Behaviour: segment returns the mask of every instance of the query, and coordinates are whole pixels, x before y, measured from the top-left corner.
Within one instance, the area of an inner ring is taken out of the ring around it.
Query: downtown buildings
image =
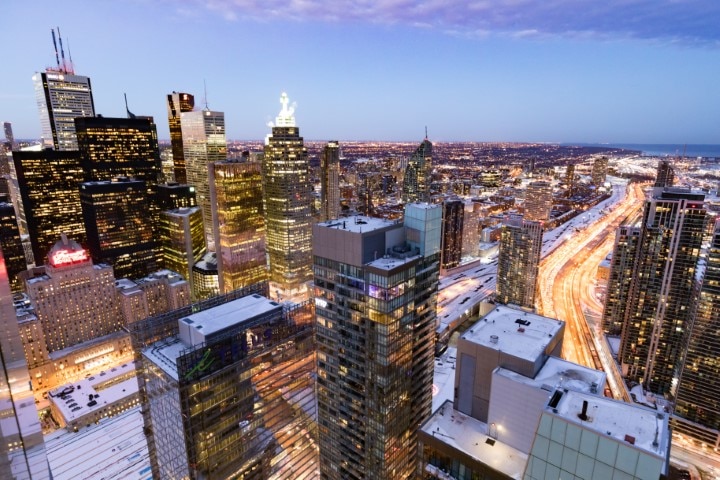
[[[500,237],[498,264],[498,274],[496,300],[503,304],[511,304],[530,309],[534,309],[539,264],[541,255],[543,228],[542,223],[525,220],[520,216],[515,215],[507,217],[502,225]]]
[[[407,478],[414,476],[417,466],[417,427],[431,414],[435,323],[440,254],[441,210],[439,205],[411,204],[406,206],[404,224],[362,216],[316,224],[313,228],[318,379],[317,388],[321,479]]]
[[[172,152],[173,166],[173,180],[179,184],[183,184],[187,183],[186,169],[181,120],[181,113],[193,112],[194,104],[194,96],[187,93],[182,93],[175,92],[167,95],[168,119]]]

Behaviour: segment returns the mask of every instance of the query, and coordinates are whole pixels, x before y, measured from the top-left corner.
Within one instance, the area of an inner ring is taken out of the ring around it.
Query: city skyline
[[[155,117],[160,139],[169,139],[165,100],[168,93],[181,90],[195,95],[197,109],[206,105],[203,81],[207,82],[207,105],[226,114],[228,139],[263,139],[276,111],[278,92],[285,91],[298,102],[298,121],[309,140],[410,140],[422,138],[426,124],[432,141],[490,141],[720,144],[715,126],[720,120],[720,99],[711,95],[719,69],[720,35],[710,20],[720,15],[720,7],[708,2],[641,2],[629,7],[613,2],[592,9],[564,1],[455,5],[378,2],[374,4],[300,2],[284,6],[254,2],[138,2],[103,4],[85,10],[83,2],[71,2],[62,9],[48,2],[43,9],[15,2],[5,8],[6,17],[20,20],[7,25],[1,34],[6,48],[6,65],[10,74],[0,95],[2,120],[12,122],[16,138],[40,138],[40,129],[31,76],[56,63],[49,29],[60,26],[67,60],[72,52],[76,73],[92,78],[97,113],[110,117],[125,115],[123,93],[127,93],[130,111]]]

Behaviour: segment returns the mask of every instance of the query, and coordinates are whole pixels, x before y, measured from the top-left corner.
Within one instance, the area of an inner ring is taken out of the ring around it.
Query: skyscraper
[[[646,201],[641,225],[632,276],[631,286],[624,309],[624,319],[618,356],[622,366],[624,376],[640,381],[645,388],[657,394],[669,393],[677,380],[693,318],[693,306],[696,300],[696,270],[701,248],[707,213],[704,204],[704,195],[692,193],[687,189],[667,189],[658,195]]]
[[[59,57],[54,30],[52,34],[56,57],[56,67],[47,68],[45,72],[37,73],[32,77],[35,87],[36,98],[40,116],[43,147],[58,150],[77,150],[76,129],[74,119],[78,117],[93,117],[95,114],[90,77],[76,75],[71,61],[66,61],[61,37],[59,40],[61,57]]]
[[[19,231],[14,208],[12,204],[0,202],[0,244],[3,254],[12,292],[14,293],[22,290],[22,283],[17,274],[27,269],[27,263]]]
[[[3,122],[3,126],[5,139],[5,142],[8,146],[10,151],[15,148],[15,142],[11,122]]]
[[[553,204],[552,186],[550,182],[541,180],[537,180],[530,183],[527,187],[525,192],[524,211],[524,218],[531,221],[546,222],[549,220]]]
[[[264,195],[263,199],[266,228],[267,249],[270,267],[270,294],[275,298],[284,299],[298,295],[303,296],[307,294],[307,284],[312,278],[311,226],[312,210],[312,203],[307,152],[295,123],[294,107],[289,107],[287,94],[283,93],[280,99],[282,107],[270,134],[266,139],[262,166]]]
[[[197,204],[195,193],[195,187],[185,184],[179,184],[175,182],[169,182],[164,184],[158,185],[157,200],[159,209],[162,211],[183,208],[195,207]]]
[[[227,153],[224,113],[206,110],[181,113],[181,126],[187,183],[195,188],[197,203],[202,209],[207,249],[215,252],[215,243],[213,235],[211,202],[210,198],[208,164],[226,159]]]
[[[313,225],[318,381],[317,388],[321,479],[382,479],[409,478],[415,473],[417,458],[417,429],[431,414],[433,370],[433,339],[435,327],[442,210],[439,205],[411,204],[406,206],[405,225],[383,219],[360,216]]]
[[[659,160],[657,168],[656,180],[654,186],[662,188],[671,187],[674,185],[674,170],[669,161],[667,160]]]
[[[218,262],[219,292],[224,293],[260,282],[268,280],[263,202],[261,163],[257,162],[228,160],[209,164],[210,188],[211,202],[213,206],[213,222]]]
[[[499,247],[497,287],[496,299],[499,303],[508,304],[513,304],[523,307],[533,309],[534,305],[538,271],[541,254],[543,228],[540,223],[525,220],[520,216],[510,216],[503,222]]]
[[[206,252],[202,213],[199,207],[184,207],[161,212],[159,229],[160,239],[161,262],[165,268],[177,272],[187,280],[192,292],[192,269],[196,262],[200,261]]]
[[[79,185],[83,180],[83,171],[80,165],[79,151],[60,151],[44,150],[42,151],[17,151],[12,153],[23,205],[35,263],[37,265],[45,265],[47,253],[63,233],[81,243],[87,242],[80,200]]]
[[[308,302],[287,309],[258,294],[259,287],[255,286],[202,304],[197,304],[167,315],[135,323],[131,328],[135,348],[143,369],[140,381],[145,427],[148,437],[153,477],[166,479],[223,479],[227,478],[292,480],[304,478],[317,478],[317,461],[314,389],[314,348],[312,305]]]
[[[409,159],[405,172],[405,176],[403,186],[403,202],[408,203],[422,201],[428,202],[430,199],[430,188],[432,168],[432,144],[426,137]]]
[[[592,168],[591,177],[592,184],[596,186],[601,186],[605,183],[606,179],[608,164],[608,158],[604,156],[594,159]]]
[[[685,419],[716,431],[720,430],[720,357],[720,284],[720,224],[716,223],[711,245],[707,258],[707,265],[700,292],[699,304],[690,337],[677,393],[675,414]]]
[[[568,164],[566,168],[565,181],[566,186],[567,190],[567,197],[572,197],[575,187],[575,164]]]
[[[174,181],[183,184],[187,183],[186,169],[183,142],[181,122],[181,114],[187,112],[193,111],[194,105],[194,96],[187,93],[182,93],[174,92],[167,95],[168,118],[173,160]]]
[[[116,118],[99,117],[77,118],[76,123],[78,145],[81,155],[81,164],[84,171],[85,181],[111,181],[123,177],[145,182],[146,197],[149,202],[153,224],[157,223],[159,211],[156,200],[157,187],[160,181],[161,165],[156,128],[151,117]]]
[[[620,336],[624,322],[624,317],[631,285],[641,231],[640,227],[632,226],[620,226],[616,232],[615,242],[610,267],[610,274],[608,282],[602,319],[602,328],[607,335]]]
[[[321,176],[321,216],[322,221],[339,218],[341,209],[340,204],[339,175],[340,177],[340,147],[338,141],[329,141],[323,149],[320,160]]]
[[[459,266],[462,256],[462,249],[465,205],[459,199],[445,200],[442,205],[443,212],[442,229],[441,256],[441,269],[449,269]]]
[[[159,255],[158,246],[153,236],[153,227],[151,211],[147,196],[147,189],[144,181],[121,178],[116,181],[103,181],[85,182],[80,185],[80,198],[87,235],[87,241],[91,256],[96,263],[109,263],[113,266],[115,278],[141,278],[159,269]]]

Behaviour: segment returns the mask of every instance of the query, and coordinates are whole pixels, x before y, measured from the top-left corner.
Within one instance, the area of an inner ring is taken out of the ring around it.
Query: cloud
[[[717,20],[720,16],[720,2],[715,0],[417,0],[195,0],[201,7],[229,21],[242,20],[267,21],[278,20],[334,22],[361,22],[390,25],[403,25],[416,28],[431,28],[447,33],[472,37],[483,37],[490,35],[514,38],[595,38],[604,40],[625,39],[636,39],[693,45],[720,46],[720,30],[717,26]],[[186,8],[186,0],[176,0],[179,8]]]

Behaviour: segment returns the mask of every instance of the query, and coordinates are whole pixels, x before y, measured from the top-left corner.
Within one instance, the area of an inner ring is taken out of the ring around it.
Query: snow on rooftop
[[[367,265],[378,269],[387,270],[391,270],[404,265],[413,261],[417,259],[421,255],[419,254],[411,256],[405,258],[401,258],[392,256],[382,257],[368,263]]]
[[[142,355],[161,369],[172,378],[177,381],[178,380],[177,363],[177,359],[182,351],[186,350],[189,347],[179,339],[178,336],[172,336],[157,342],[149,346],[142,350]]]
[[[603,397],[572,391],[568,391],[563,394],[553,412],[571,422],[592,429],[622,442],[627,442],[631,437],[635,447],[665,459],[670,438],[668,427],[669,414],[652,409]],[[587,415],[589,420],[583,421],[578,416],[583,410],[583,401],[588,401]]]
[[[459,451],[463,452],[477,461],[485,464],[497,471],[516,479],[521,479],[527,462],[527,455],[497,440],[492,444],[485,442],[489,439],[493,440],[487,435],[488,431],[487,424],[453,409],[452,401],[446,401],[420,429],[428,435],[433,436],[445,444]]]
[[[319,226],[341,230],[345,230],[354,233],[360,233],[369,232],[398,224],[396,223],[398,222],[385,219],[358,215],[356,216],[338,219],[330,220],[326,222],[319,223]]]
[[[556,357],[550,356],[534,378],[530,378],[499,366],[494,373],[524,384],[546,389],[551,392],[557,389],[568,389],[585,393],[596,393],[601,392],[606,380],[606,374],[602,371],[596,370]]]
[[[547,347],[563,328],[564,322],[503,305],[497,305],[494,309],[478,321],[467,331],[462,335],[462,339],[491,349],[500,350],[505,353],[533,362]]]
[[[443,404],[448,400],[452,400],[454,396],[455,366],[457,351],[457,347],[449,347],[441,358],[435,358],[435,362],[433,380],[432,412],[435,412]]]

